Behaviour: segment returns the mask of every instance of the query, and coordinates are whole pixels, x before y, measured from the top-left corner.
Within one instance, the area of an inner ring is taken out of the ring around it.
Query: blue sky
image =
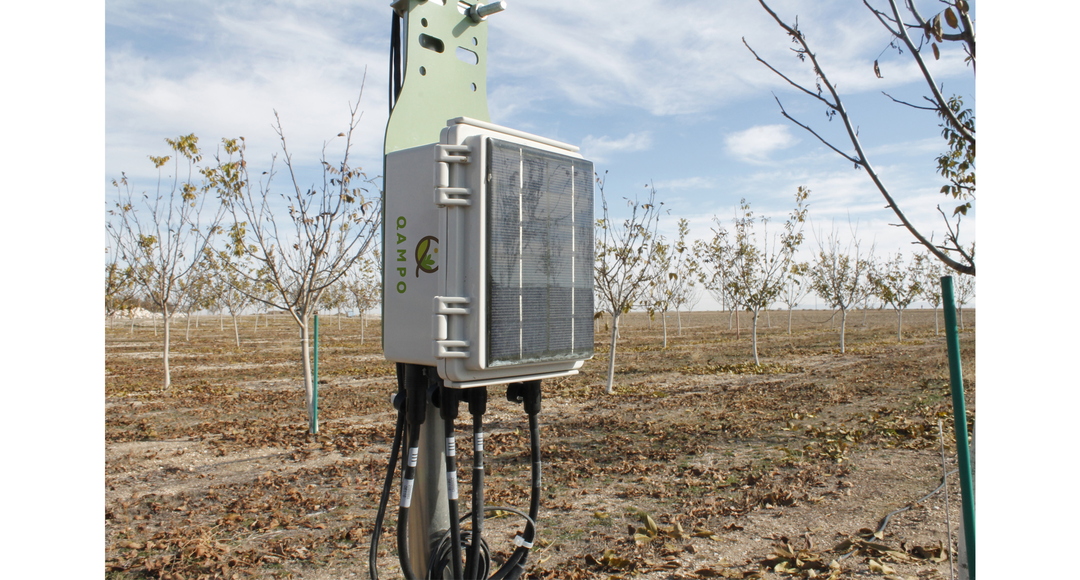
[[[845,145],[840,121],[827,122],[824,107],[793,89],[757,62],[742,43],[742,37],[761,55],[797,79],[813,84],[810,69],[793,58],[786,35],[754,0],[624,1],[511,0],[506,11],[489,18],[488,91],[492,122],[578,145],[600,172],[608,171],[607,193],[613,199],[643,195],[651,182],[668,212],[660,226],[670,236],[681,216],[691,220],[691,238],[708,238],[714,215],[729,223],[740,199],[745,197],[758,213],[784,220],[799,185],[811,188],[808,250],[815,244],[813,232],[858,225],[859,237],[882,253],[912,250],[908,233],[888,225],[897,221],[865,175],[780,115],[774,93],[792,114]],[[223,137],[245,136],[251,163],[267,165],[278,144],[271,127],[275,110],[280,114],[294,159],[314,169],[323,144],[346,126],[349,102],[355,102],[363,84],[361,136],[352,153],[373,177],[379,174],[381,145],[387,113],[388,2],[146,2],[111,0],[105,4],[105,184],[122,172],[147,184],[156,174],[145,156],[165,154],[164,138],[194,132],[209,150]],[[913,222],[940,239],[944,228],[934,206],[952,207],[938,191],[943,182],[935,173],[933,159],[943,148],[934,114],[893,104],[881,91],[915,103],[927,90],[911,59],[888,48],[890,37],[861,3],[834,1],[799,2],[784,0],[770,4],[788,21],[797,17],[831,78],[839,85],[871,159]],[[974,105],[974,77],[958,47],[950,47],[932,66],[946,94],[959,94]],[[964,221],[964,232],[974,235],[975,213]],[[873,75],[873,60],[880,59],[883,80]]]

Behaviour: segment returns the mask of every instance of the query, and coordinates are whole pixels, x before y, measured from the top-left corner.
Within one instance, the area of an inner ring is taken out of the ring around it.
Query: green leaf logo
[[[415,274],[418,278],[420,272],[433,273],[437,271],[438,267],[434,259],[434,254],[438,254],[438,246],[439,240],[434,236],[426,236],[418,242],[415,251],[415,258],[417,266]]]

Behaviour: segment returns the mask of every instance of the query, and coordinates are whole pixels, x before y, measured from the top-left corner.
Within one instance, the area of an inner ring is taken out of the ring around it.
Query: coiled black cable
[[[474,433],[473,510],[462,516],[457,516],[456,493],[448,493],[451,503],[451,524],[433,547],[425,578],[440,579],[449,571],[453,579],[487,580],[517,580],[524,571],[528,556],[536,537],[541,485],[541,457],[539,440],[540,380],[508,385],[507,398],[514,402],[522,402],[529,419],[531,471],[530,505],[528,514],[512,508],[483,505],[483,415],[486,408],[486,390],[464,395],[470,404]],[[408,449],[402,472],[401,501],[398,514],[398,556],[405,580],[417,580],[411,564],[408,534],[408,517],[416,471],[420,427],[423,422],[427,403],[426,381],[422,377],[430,371],[419,366],[399,364],[398,417],[390,460],[373,532],[369,560],[369,570],[372,580],[379,580],[376,563],[382,523],[398,459],[403,447]],[[514,540],[518,546],[504,564],[488,579],[491,563],[490,551],[482,536],[484,512],[496,510],[517,514],[526,520],[525,531]],[[456,469],[456,451],[450,442],[454,432],[453,419],[447,422],[447,446],[448,492],[456,489],[456,479],[451,480]],[[443,408],[456,404],[459,393],[455,392],[448,397],[441,397]],[[468,546],[465,571],[461,569],[461,546]],[[460,530],[460,524],[472,518],[473,530]]]

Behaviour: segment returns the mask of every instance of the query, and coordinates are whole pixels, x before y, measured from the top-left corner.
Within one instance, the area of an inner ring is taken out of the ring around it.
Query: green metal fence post
[[[954,410],[954,424],[962,499],[965,545],[970,580],[975,580],[975,512],[969,441],[966,414],[956,310],[952,276],[943,276],[941,280],[949,360],[951,391]]]

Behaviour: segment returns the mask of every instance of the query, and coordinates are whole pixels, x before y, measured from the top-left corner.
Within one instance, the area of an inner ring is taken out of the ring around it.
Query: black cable
[[[531,469],[531,493],[528,520],[524,534],[526,536],[515,540],[519,544],[505,564],[489,580],[515,580],[523,573],[528,554],[536,538],[536,522],[539,509],[541,478],[541,458],[539,440],[539,427],[538,416],[541,406],[540,380],[509,384],[507,388],[507,399],[512,402],[521,402],[529,418]]]
[[[406,580],[412,580],[416,578],[411,566],[411,557],[408,539],[408,518],[415,477],[421,426],[425,420],[427,400],[426,369],[417,365],[403,364],[399,368],[406,395],[405,405],[408,428],[406,442],[408,453],[402,477],[401,500],[398,512],[398,555],[403,574]]]
[[[450,546],[450,567],[454,579],[462,579],[461,544],[461,533],[458,512],[457,465],[456,456],[455,421],[457,417],[461,391],[443,386],[440,392],[440,412],[445,428],[445,457]],[[433,568],[429,565],[429,579],[435,576],[434,572],[442,568]],[[436,558],[431,558],[430,563],[434,564]]]
[[[391,449],[391,453],[378,508],[373,530],[369,555],[369,572],[371,580],[378,580],[377,559],[378,545],[381,539],[382,525],[384,519],[394,475],[396,468],[402,442],[405,422],[405,414],[404,405],[399,405],[394,437]]]
[[[393,10],[391,31],[389,73],[388,79],[389,85],[389,111],[392,112],[401,91],[401,70],[402,66],[401,37],[401,23],[402,17],[398,14],[396,10]]]
[[[486,578],[490,560],[487,555],[481,560],[481,549],[487,550],[482,538],[483,527],[484,477],[484,446],[483,417],[486,412],[487,396],[487,386],[471,389],[467,396],[470,411],[473,421],[473,459],[472,482],[472,540],[466,559],[466,579]],[[484,568],[481,573],[477,573],[480,566]]]

